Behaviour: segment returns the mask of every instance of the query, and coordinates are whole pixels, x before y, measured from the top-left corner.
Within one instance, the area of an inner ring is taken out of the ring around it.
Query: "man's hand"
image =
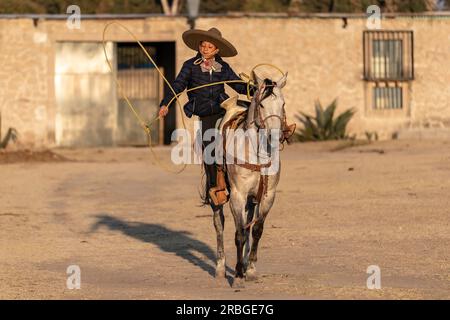
[[[159,111],[159,116],[162,117],[166,116],[168,112],[168,107],[164,105],[164,106],[161,107]]]

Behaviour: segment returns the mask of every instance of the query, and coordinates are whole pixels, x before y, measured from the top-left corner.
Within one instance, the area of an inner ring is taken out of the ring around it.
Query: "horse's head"
[[[277,81],[272,80],[267,78],[263,80],[253,73],[253,77],[256,83],[257,89],[254,96],[254,111],[253,120],[257,127],[260,129],[266,130],[266,133],[270,135],[273,130],[282,130],[284,125],[285,113],[284,107],[285,101],[281,90],[285,86],[287,77],[287,71],[282,78]]]

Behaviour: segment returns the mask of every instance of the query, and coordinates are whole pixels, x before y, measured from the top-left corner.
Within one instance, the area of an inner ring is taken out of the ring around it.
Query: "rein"
[[[286,123],[287,118],[286,117],[286,113],[283,105],[282,109],[283,113],[283,119],[281,116],[274,114],[269,115],[263,119],[261,112],[261,103],[263,99],[261,99],[261,95],[263,94],[266,87],[272,87],[276,86],[276,82],[275,84],[271,85],[262,84],[257,91],[262,93],[256,97],[254,120],[253,120],[245,126],[249,127],[254,124],[260,129],[266,129],[266,121],[271,118],[275,118],[279,119],[282,128],[280,129],[284,132],[286,128],[284,126]],[[286,140],[282,134],[280,137],[280,142],[283,147],[279,149],[280,151],[284,149],[284,143]],[[259,124],[257,123],[257,119],[259,120]]]

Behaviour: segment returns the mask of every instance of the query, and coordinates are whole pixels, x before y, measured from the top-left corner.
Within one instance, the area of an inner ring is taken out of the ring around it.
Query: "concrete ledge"
[[[450,140],[450,128],[422,128],[418,129],[408,129],[402,130],[397,133],[397,139],[403,139],[401,140],[410,139],[433,139],[446,140]]]

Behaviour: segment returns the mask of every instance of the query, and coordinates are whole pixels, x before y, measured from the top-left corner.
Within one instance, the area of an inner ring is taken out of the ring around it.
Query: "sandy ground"
[[[259,279],[255,282],[247,282],[245,289],[233,290],[227,281],[214,280],[215,233],[210,209],[198,206],[199,166],[190,166],[180,175],[169,174],[156,166],[148,149],[131,148],[109,149],[57,149],[52,151],[74,161],[50,162],[35,162],[0,164],[0,298],[90,299],[95,298],[130,299],[317,299],[380,299],[450,299],[450,141],[387,141],[333,151],[339,142],[296,144],[286,147],[282,154],[282,176],[274,206],[268,217],[260,248],[258,265]],[[229,281],[235,261],[234,225],[227,206],[225,234]],[[381,268],[381,290],[370,290],[366,288],[367,268],[372,264]],[[78,265],[81,270],[81,290],[66,289],[68,265]],[[156,148],[157,154],[168,162],[169,148]]]

